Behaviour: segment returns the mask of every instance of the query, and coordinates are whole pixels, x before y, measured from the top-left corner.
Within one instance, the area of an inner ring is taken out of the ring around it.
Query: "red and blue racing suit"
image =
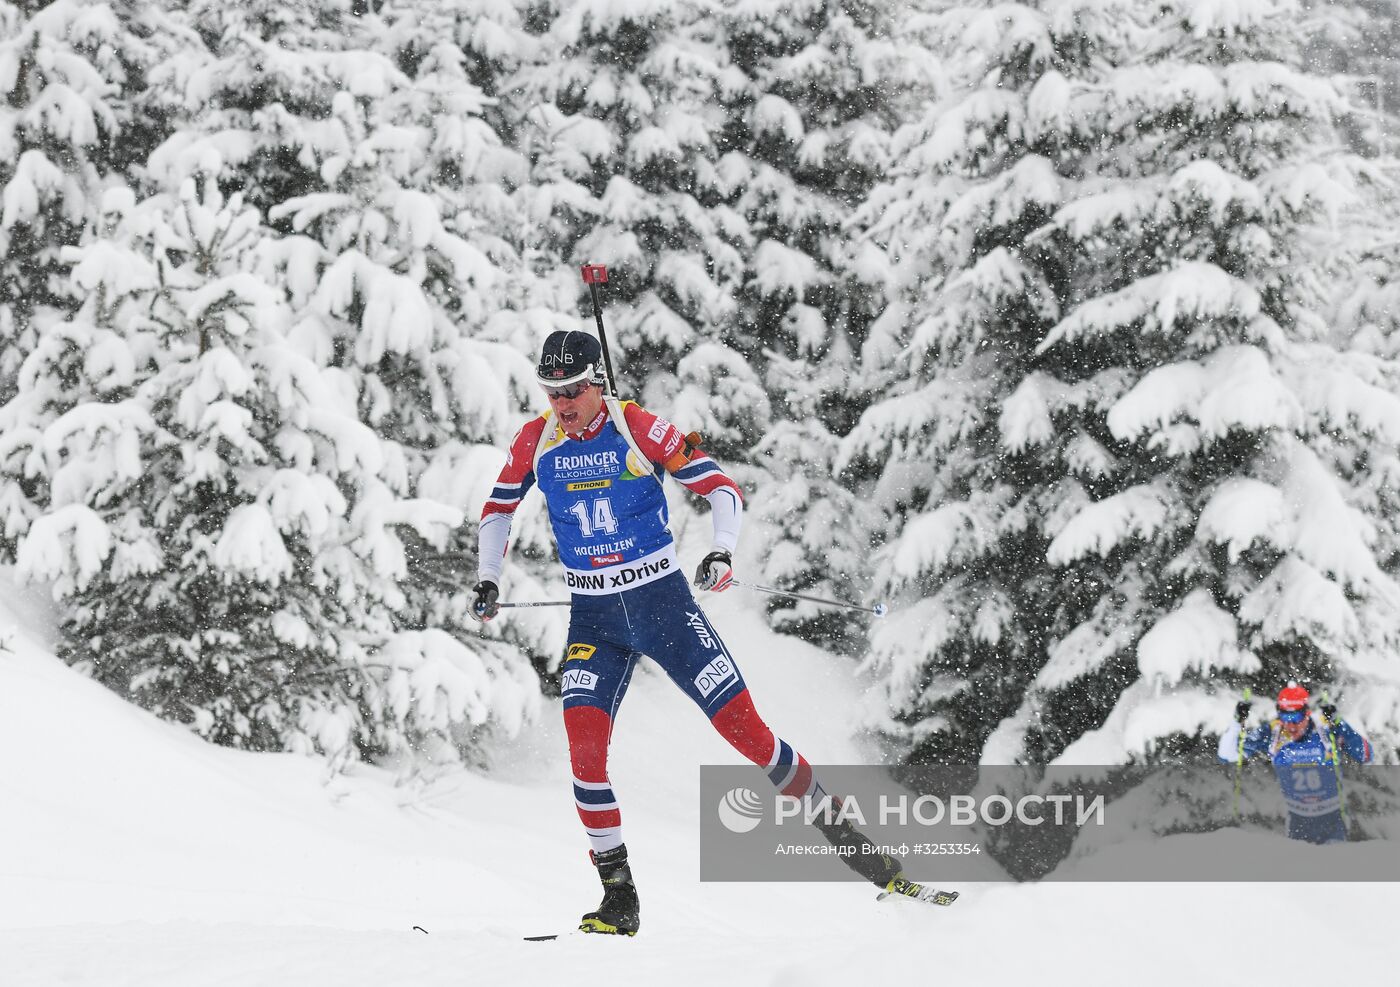
[[[689,449],[681,432],[671,423],[630,403],[622,406],[631,439],[653,467],[647,471],[604,408],[580,437],[569,437],[546,415],[530,421],[518,433],[480,521],[481,578],[499,582],[512,514],[532,486],[543,493],[572,599],[569,640],[562,672],[562,696],[578,812],[596,853],[622,844],[620,810],[607,773],[607,754],[613,723],[638,659],[644,654],[652,658],[743,756],[768,769],[770,779],[787,796],[812,798],[821,794],[806,760],[768,728],[755,709],[737,664],[694,597],[676,556],[662,484],[666,473],[711,502],[715,548],[734,551],[743,504],[738,486],[703,452]]]

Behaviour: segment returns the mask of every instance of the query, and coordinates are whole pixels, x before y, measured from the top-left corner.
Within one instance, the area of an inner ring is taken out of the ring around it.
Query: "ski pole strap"
[[[872,606],[868,606],[793,592],[750,582],[733,579],[731,584],[766,594],[787,597],[830,606],[834,606],[855,611],[872,613],[877,618],[885,616],[888,608],[882,603],[877,603]]]

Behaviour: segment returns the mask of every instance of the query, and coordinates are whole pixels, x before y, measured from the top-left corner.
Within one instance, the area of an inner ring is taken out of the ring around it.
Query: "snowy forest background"
[[[474,520],[516,427],[542,405],[532,365],[547,332],[592,322],[578,265],[607,263],[606,318],[623,391],[706,439],[746,488],[753,577],[803,592],[887,600],[891,616],[874,624],[827,608],[774,604],[772,625],[825,647],[873,683],[860,723],[912,762],[1117,763],[1207,755],[1245,685],[1267,698],[1290,676],[1329,690],[1389,761],[1400,756],[1400,66],[1400,13],[1394,0],[1055,0],[1018,4],[836,0],[59,0],[0,5],[0,554],[62,601],[64,659],[119,692],[223,745],[322,753],[338,763],[393,754],[469,760],[490,731],[517,732],[540,715],[564,646],[565,616],[553,612],[479,628],[464,618],[476,567]],[[518,519],[506,596],[558,598],[551,539],[537,502]]]

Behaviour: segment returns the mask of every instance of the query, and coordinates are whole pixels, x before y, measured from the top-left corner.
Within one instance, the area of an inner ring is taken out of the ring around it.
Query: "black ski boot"
[[[628,862],[625,844],[601,853],[590,853],[604,887],[603,898],[597,910],[584,915],[579,927],[583,932],[634,936],[637,932],[640,924],[639,900]]]
[[[847,851],[841,855],[841,860],[854,871],[883,890],[891,890],[891,884],[902,877],[902,869],[898,861],[886,854],[878,852],[874,844],[848,820],[826,823],[819,818],[813,823],[832,846]],[[839,810],[839,801],[835,804]]]

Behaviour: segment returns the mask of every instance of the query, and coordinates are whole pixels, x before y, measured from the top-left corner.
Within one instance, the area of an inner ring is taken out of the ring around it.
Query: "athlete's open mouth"
[[[567,427],[571,427],[577,425],[580,420],[580,414],[576,411],[560,411],[559,416],[561,423]]]

